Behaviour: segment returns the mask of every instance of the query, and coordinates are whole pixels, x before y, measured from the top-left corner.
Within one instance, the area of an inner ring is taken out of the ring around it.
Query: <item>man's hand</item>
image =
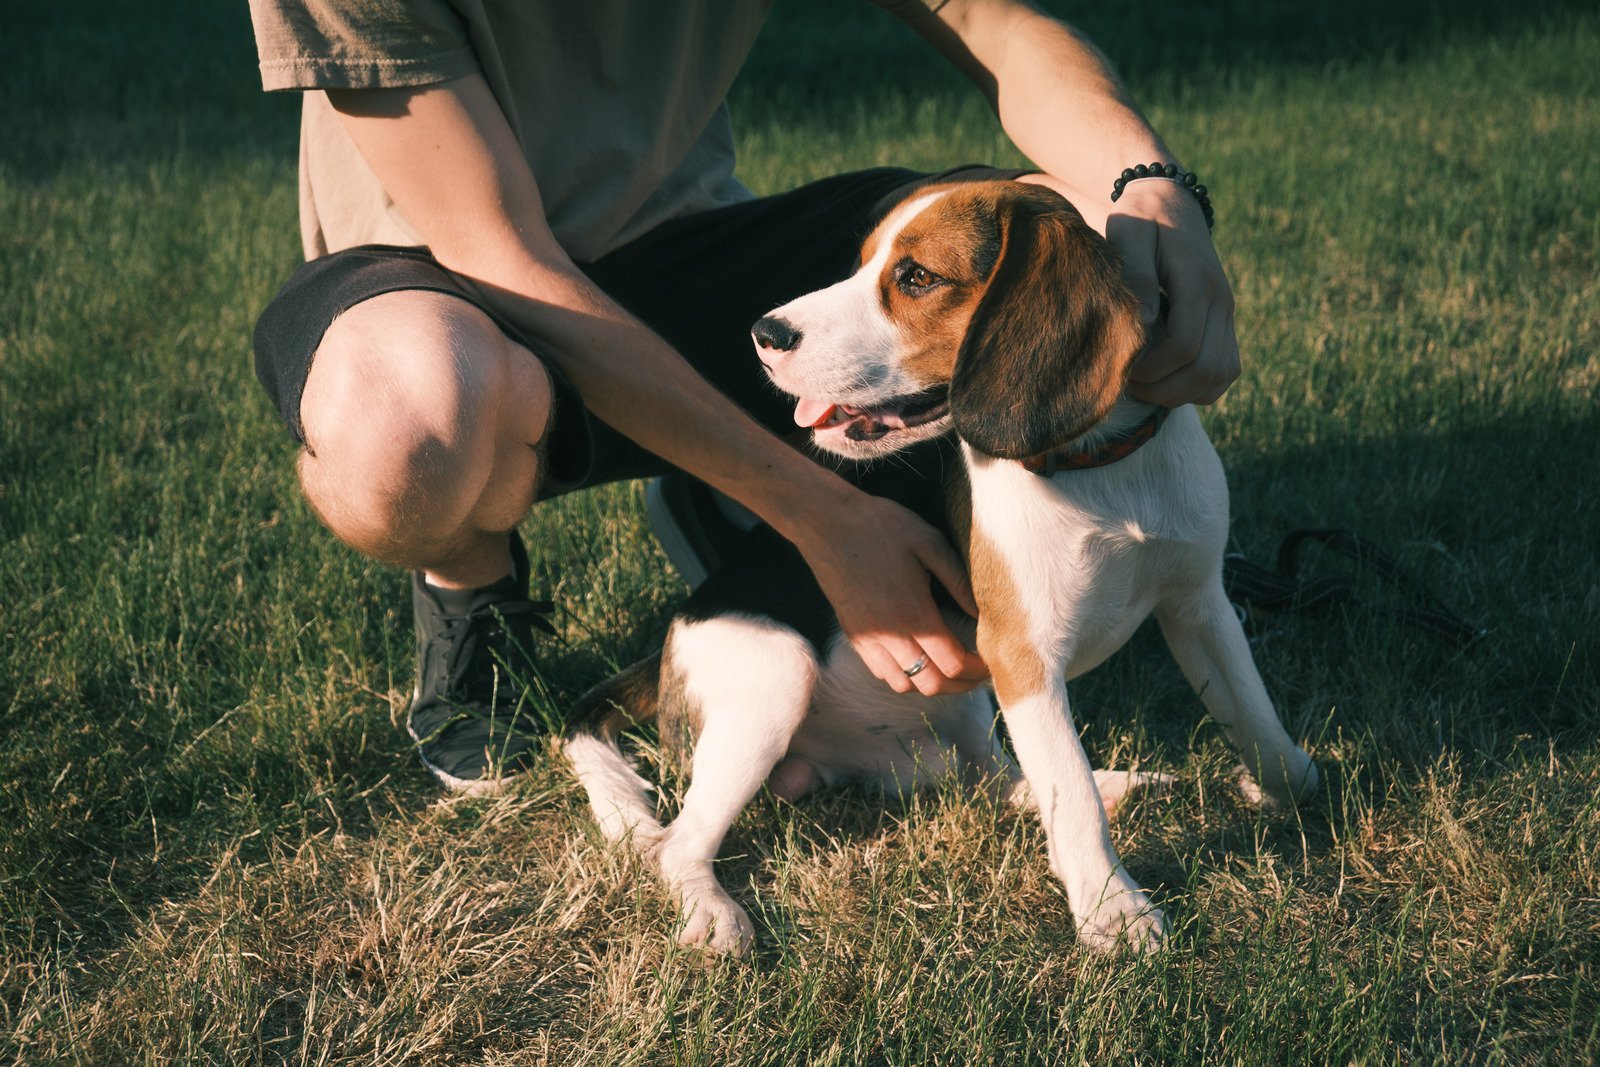
[[[842,630],[873,674],[901,694],[915,689],[926,695],[968,692],[989,674],[980,657],[966,650],[948,628],[932,598],[931,581],[938,580],[971,615],[978,613],[965,570],[955,552],[933,528],[896,503],[860,492],[851,506],[830,511],[826,529],[794,539],[838,615]],[[911,678],[904,672],[925,657],[926,665]]]
[[[1123,257],[1130,283],[1141,302],[1145,324],[1151,331],[1152,343],[1130,366],[1128,391],[1134,398],[1171,407],[1187,403],[1209,404],[1217,400],[1240,373],[1240,357],[1234,329],[1234,303],[1229,283],[1209,238],[1200,206],[1190,191],[1165,178],[1129,182],[1122,197],[1106,216],[1105,235]],[[1162,291],[1170,301],[1163,337],[1157,331]]]

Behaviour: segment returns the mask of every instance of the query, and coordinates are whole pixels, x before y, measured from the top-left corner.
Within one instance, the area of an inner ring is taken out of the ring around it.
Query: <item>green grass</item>
[[[1179,776],[1176,795],[1141,805],[1116,828],[1125,860],[1176,920],[1171,949],[1150,960],[1108,962],[1078,951],[1034,822],[945,791],[886,812],[849,793],[751,811],[725,846],[722,876],[757,919],[761,948],[753,965],[706,967],[669,946],[670,908],[651,879],[597,842],[578,792],[555,759],[528,789],[495,801],[444,800],[411,757],[398,723],[411,680],[405,579],[338,546],[308,513],[293,484],[290,448],[249,373],[249,327],[296,259],[293,100],[258,94],[244,4],[19,6],[0,38],[0,911],[0,1055],[32,1063],[763,1063],[1167,1062],[1578,1063],[1600,1060],[1600,602],[1595,556],[1600,415],[1600,21],[1577,5],[1178,5],[1139,0],[1085,17],[1172,145],[1216,190],[1219,245],[1236,285],[1247,374],[1205,419],[1231,473],[1238,546],[1261,560],[1292,526],[1348,525],[1384,544],[1490,633],[1463,652],[1395,624],[1377,599],[1331,618],[1269,626],[1257,657],[1284,718],[1343,783],[1317,809],[1282,819],[1252,813],[1227,782],[1231,756],[1149,631],[1073,691],[1087,742],[1099,762],[1143,761]],[[981,103],[912,38],[863,4],[779,12],[734,100],[745,176],[761,192],[858,166],[1017,160]],[[549,713],[655,640],[684,590],[645,531],[637,486],[618,486],[537,511],[524,526],[561,616],[537,696]]]

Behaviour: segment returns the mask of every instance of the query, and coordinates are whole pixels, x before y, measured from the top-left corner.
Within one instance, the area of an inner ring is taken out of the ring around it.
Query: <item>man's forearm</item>
[[[539,353],[570,377],[592,412],[645,447],[741,501],[792,540],[802,540],[830,505],[842,505],[855,491],[778,440],[700,378],[673,349],[604,294],[580,272],[548,231],[537,187],[483,79],[473,76],[421,90],[352,90],[329,95],[365,159],[441,263],[476,284],[491,304],[538,344]]]
[[[1018,148],[1042,169],[1076,189],[1103,199],[1124,168],[1142,162],[1174,160],[1120,83],[1106,58],[1077,31],[1020,0],[954,0],[943,5],[897,4],[895,11],[972,80],[990,101],[1006,131]]]
[[[1019,149],[1048,172],[1089,193],[1105,196],[1122,170],[1137,163],[1175,160],[1139,111],[1102,54],[1072,28],[1041,13],[1025,12],[1004,46],[998,70],[999,85],[995,105],[1002,124]],[[1078,106],[1063,108],[1062,99],[1072,99]]]
[[[645,447],[743,503],[791,539],[798,539],[811,519],[826,511],[830,502],[841,507],[854,490],[782,442],[706,383],[674,349],[617,305],[578,271],[530,264],[522,275],[526,291],[518,292],[478,279],[479,287],[499,311],[540,343],[540,355],[558,367],[577,387],[591,412]]]

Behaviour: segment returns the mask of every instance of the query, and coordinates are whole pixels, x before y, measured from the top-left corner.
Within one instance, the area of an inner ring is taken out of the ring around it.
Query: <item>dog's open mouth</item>
[[[928,425],[948,413],[948,389],[943,386],[868,407],[860,407],[805,398],[799,399],[794,414],[795,423],[812,429],[815,435],[838,433],[852,441],[863,442],[877,441],[895,432]]]

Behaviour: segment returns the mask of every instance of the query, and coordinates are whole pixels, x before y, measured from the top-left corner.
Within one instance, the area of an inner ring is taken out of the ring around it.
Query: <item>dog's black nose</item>
[[[751,335],[759,347],[786,352],[794,350],[799,344],[802,338],[802,332],[784,319],[768,315],[755,322]]]

